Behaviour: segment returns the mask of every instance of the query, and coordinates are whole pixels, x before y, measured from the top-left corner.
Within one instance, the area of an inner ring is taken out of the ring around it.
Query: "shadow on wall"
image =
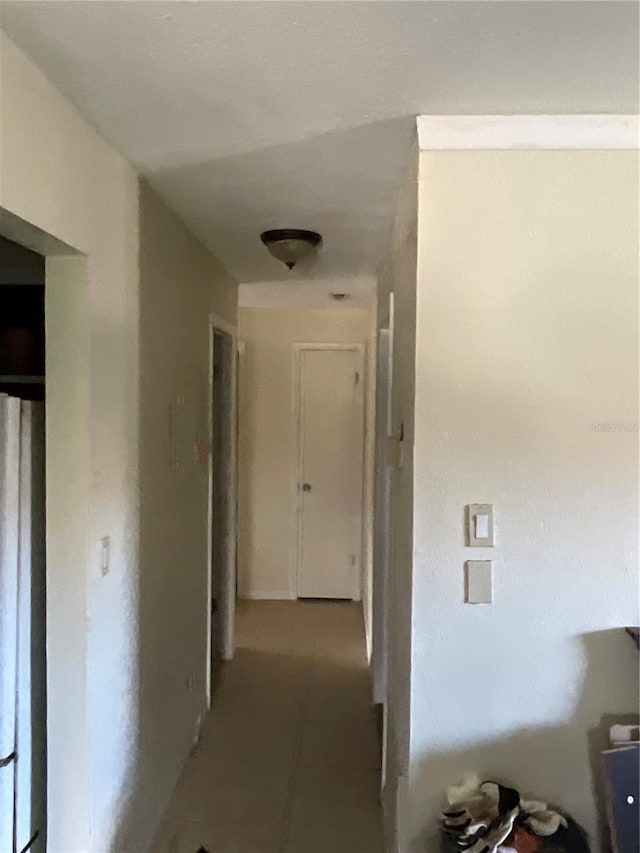
[[[608,731],[613,722],[638,723],[637,707],[611,708],[620,692],[615,686],[617,680],[633,679],[633,695],[638,696],[638,654],[631,640],[621,628],[580,635],[579,641],[586,660],[586,670],[581,692],[571,721],[560,725],[521,729],[506,737],[448,751],[437,751],[418,760],[414,772],[413,789],[424,793],[427,826],[411,848],[413,853],[440,851],[440,837],[436,822],[439,812],[445,805],[446,788],[458,782],[465,771],[476,770],[485,779],[504,783],[520,790],[522,794],[545,800],[564,809],[575,819],[584,824],[586,815],[594,813],[592,804],[584,802],[584,792],[590,789],[596,804],[596,815],[590,824],[597,827],[598,839],[591,834],[590,843],[593,850],[610,850],[605,817],[604,779],[601,752],[608,747]],[[567,768],[572,768],[576,782],[570,789],[559,780],[567,778]],[[526,678],[526,660],[521,673],[513,672],[514,692],[519,678]],[[601,708],[602,714],[594,717],[593,708]],[[466,700],[481,703],[481,695]]]
[[[207,212],[200,222],[189,216],[193,227],[205,243],[211,243],[211,234],[215,235],[214,253],[230,264],[242,258],[244,283],[282,277],[282,265],[266,253],[257,236],[265,227],[283,227],[288,224],[320,230],[326,250],[313,256],[313,266],[303,265],[306,279],[330,278],[342,273],[353,274],[353,258],[372,257],[382,260],[390,238],[395,198],[409,156],[415,125],[414,116],[401,117],[323,133],[241,154],[199,159],[172,168],[158,164],[148,175],[149,181],[182,216],[196,208]],[[370,178],[372,171],[383,178],[373,185]],[[335,200],[338,187],[340,199],[349,198],[347,203]],[[241,233],[236,224],[243,221]]]

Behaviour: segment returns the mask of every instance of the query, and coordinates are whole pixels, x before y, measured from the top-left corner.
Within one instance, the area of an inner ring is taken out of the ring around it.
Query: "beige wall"
[[[135,667],[137,575],[137,406],[138,384],[137,330],[138,312],[137,183],[133,168],[101,139],[26,56],[0,32],[0,227],[3,234],[46,254],[47,378],[48,796],[48,848],[52,851],[108,850],[128,789],[135,728]],[[98,542],[103,535],[111,538],[111,570],[105,578],[100,573]]]
[[[239,313],[239,337],[244,346],[240,371],[240,511],[239,592],[242,597],[292,598],[297,594],[292,576],[295,527],[296,435],[294,412],[293,343],[370,343],[373,333],[372,310],[341,307],[337,308],[302,310],[242,308]],[[371,532],[368,528],[365,535],[365,567],[371,567]],[[368,464],[366,500],[371,501],[371,472]],[[369,393],[367,422],[372,423],[372,397]]]
[[[181,470],[172,463],[170,416],[176,395],[187,395],[191,384],[198,398],[197,427],[206,441],[210,348],[209,318],[212,312],[233,326],[237,318],[237,285],[227,272],[143,181],[140,193],[140,556],[139,747],[135,784],[136,797],[130,807],[132,818],[118,839],[118,849],[143,849],[149,841],[140,830],[157,825],[198,731],[198,723],[206,709],[208,627],[208,467],[205,460]]]
[[[103,141],[22,52],[0,32],[0,233],[46,255],[47,388],[48,848],[53,853],[147,849],[157,819],[192,740],[204,702],[206,638],[206,491],[199,476],[182,491],[167,471],[168,400],[180,362],[208,372],[208,312],[213,310],[234,322],[237,289],[225,272],[145,186],[140,194],[135,169]],[[107,575],[101,573],[99,540],[110,536],[110,566]],[[184,690],[187,676],[193,676],[193,691]]]
[[[445,787],[470,768],[561,804],[591,831],[595,829],[589,742],[603,715],[637,710],[638,688],[637,652],[620,626],[638,624],[638,152],[574,151],[422,152],[420,174],[414,477],[414,537],[411,756],[412,834],[427,833],[432,847],[416,841],[415,850],[438,849],[434,822]],[[494,505],[496,544],[490,551],[463,547],[462,508],[473,501]],[[494,560],[495,602],[491,607],[464,604],[463,562],[471,557]],[[593,424],[628,424],[619,431],[598,431]]]

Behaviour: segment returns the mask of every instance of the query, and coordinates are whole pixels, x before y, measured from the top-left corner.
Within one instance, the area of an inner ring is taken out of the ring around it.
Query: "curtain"
[[[46,759],[45,536],[44,405],[0,395],[0,849],[2,853],[44,850],[45,838]]]
[[[19,549],[20,453],[20,431],[21,401],[4,395],[0,395],[0,851],[14,851],[15,748],[16,744],[17,652],[17,630]]]

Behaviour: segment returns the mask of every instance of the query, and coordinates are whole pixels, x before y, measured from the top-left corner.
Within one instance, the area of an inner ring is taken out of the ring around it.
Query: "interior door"
[[[298,490],[299,500],[298,553],[298,596],[304,598],[356,599],[360,597],[360,584],[362,539],[363,471],[363,401],[362,352],[358,349],[305,349],[299,350],[298,369],[299,430]]]

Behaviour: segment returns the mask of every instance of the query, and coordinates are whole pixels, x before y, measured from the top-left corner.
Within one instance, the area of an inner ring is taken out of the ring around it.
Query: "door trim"
[[[209,329],[209,352],[207,405],[209,457],[208,462],[207,560],[206,633],[206,695],[207,709],[211,708],[212,696],[212,618],[211,605],[213,581],[213,449],[211,442],[213,431],[213,366],[215,333],[221,333],[230,337],[232,355],[230,369],[230,458],[225,473],[229,492],[228,547],[221,588],[225,591],[229,607],[221,606],[218,612],[221,616],[228,615],[222,629],[222,657],[226,660],[232,659],[235,651],[234,633],[235,611],[235,593],[237,569],[236,562],[236,545],[238,533],[237,504],[237,474],[238,466],[237,421],[238,380],[237,369],[238,338],[236,326],[211,312],[208,319]]]
[[[302,548],[301,524],[302,520],[302,502],[299,484],[302,480],[302,402],[300,377],[301,355],[306,351],[350,351],[358,353],[358,359],[363,397],[360,412],[360,427],[362,438],[362,458],[361,463],[362,479],[360,493],[361,514],[359,544],[359,550],[355,567],[352,600],[360,601],[362,597],[362,567],[364,554],[365,516],[366,510],[364,488],[366,474],[365,467],[365,449],[367,445],[368,422],[366,417],[367,393],[367,378],[365,374],[366,343],[355,343],[296,343],[292,344],[293,354],[293,395],[295,439],[293,443],[294,461],[292,468],[294,475],[292,485],[292,504],[293,508],[292,535],[293,546],[290,561],[290,588],[295,599],[299,597]]]
[[[391,377],[392,366],[391,337],[389,328],[380,328],[378,332],[376,367],[376,426],[374,490],[374,516],[372,630],[372,654],[371,658],[374,704],[386,705],[387,659],[387,580],[389,559],[391,470],[386,463],[386,439],[391,433]]]

